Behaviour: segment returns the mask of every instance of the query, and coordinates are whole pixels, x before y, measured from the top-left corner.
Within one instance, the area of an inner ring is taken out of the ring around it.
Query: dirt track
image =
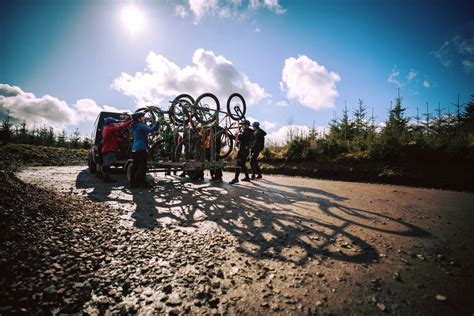
[[[151,190],[127,189],[123,174],[115,174],[116,183],[104,184],[88,173],[84,167],[38,167],[25,170],[19,174],[20,179],[68,194],[82,196],[96,202],[105,202],[116,210],[117,226],[133,230],[129,240],[139,239],[145,248],[154,248],[144,236],[154,231],[182,232],[190,240],[197,238],[219,238],[228,242],[228,247],[205,253],[209,257],[204,267],[192,263],[191,257],[200,255],[200,250],[182,253],[180,247],[193,247],[180,241],[168,258],[161,258],[159,265],[166,269],[174,290],[166,299],[149,296],[167,302],[176,301],[160,308],[141,294],[143,289],[129,294],[138,312],[165,311],[252,313],[269,313],[373,314],[386,313],[405,315],[449,314],[470,315],[474,312],[474,249],[474,194],[383,185],[329,181],[268,175],[262,180],[234,186],[225,183],[233,176],[227,173],[223,184],[193,183],[175,176],[154,175],[156,184]],[[184,268],[189,275],[207,270],[218,271],[206,276],[214,298],[195,298],[191,279],[188,284],[176,280]],[[151,291],[161,289],[163,285],[158,282],[142,288]],[[94,310],[96,303],[91,301],[87,307],[89,312]],[[102,273],[108,273],[111,268],[109,263]],[[139,277],[133,286],[141,286]],[[175,259],[186,264],[174,264]]]

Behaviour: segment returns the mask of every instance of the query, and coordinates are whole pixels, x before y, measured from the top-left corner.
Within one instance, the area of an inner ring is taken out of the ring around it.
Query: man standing
[[[146,181],[147,158],[148,144],[148,135],[158,130],[159,126],[157,121],[152,127],[148,127],[145,121],[145,113],[140,112],[132,115],[133,121],[134,122],[131,127],[133,135],[133,141],[131,158],[133,159],[131,183],[131,187],[135,187],[139,186],[144,187],[148,187],[149,185]]]
[[[102,131],[102,149],[103,159],[102,176],[104,182],[112,182],[109,172],[110,172],[110,167],[116,162],[117,158],[117,149],[118,145],[117,132],[122,129],[126,128],[132,123],[131,119],[121,124],[115,125],[118,121],[110,117],[106,117],[104,120],[105,126]]]
[[[241,181],[250,181],[248,170],[246,166],[246,162],[249,155],[250,149],[253,144],[251,144],[254,138],[253,131],[249,128],[250,124],[249,120],[244,120],[241,124],[241,130],[237,138],[237,145],[239,149],[237,156],[237,163],[238,167],[236,168],[235,175],[234,179],[229,184],[234,184],[239,182],[239,177],[241,169],[245,172],[245,178]]]
[[[251,151],[251,156],[250,163],[252,171],[252,180],[257,179],[261,179],[262,177],[261,170],[258,164],[258,158],[260,153],[264,148],[265,136],[268,134],[260,128],[260,122],[253,122],[252,126],[254,130],[255,142],[253,147]]]

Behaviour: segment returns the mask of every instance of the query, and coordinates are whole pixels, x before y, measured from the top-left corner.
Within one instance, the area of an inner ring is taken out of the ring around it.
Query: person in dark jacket
[[[148,187],[149,185],[146,181],[146,176],[148,153],[148,135],[158,130],[159,126],[158,122],[149,128],[145,122],[145,117],[143,112],[132,114],[133,122],[131,128],[133,135],[133,140],[131,158],[133,159],[133,163],[131,173],[131,187]]]
[[[235,172],[235,176],[233,180],[228,183],[234,184],[239,182],[239,177],[241,170],[245,173],[245,178],[242,179],[242,181],[250,181],[248,170],[246,166],[246,162],[248,158],[250,151],[251,144],[253,137],[253,131],[249,128],[250,124],[249,120],[244,120],[241,124],[241,130],[237,138],[237,142],[239,149],[237,156],[237,163],[238,167],[237,167]]]
[[[102,149],[103,158],[102,177],[104,182],[112,182],[109,172],[110,172],[110,167],[116,162],[117,158],[117,151],[118,143],[117,132],[122,129],[127,128],[133,121],[129,120],[120,124],[115,123],[121,122],[107,116],[104,120],[105,126],[102,131]]]
[[[251,155],[250,164],[252,171],[252,180],[257,179],[261,179],[262,177],[261,170],[258,164],[258,159],[260,152],[264,149],[265,137],[268,134],[260,128],[260,122],[253,122],[252,126],[254,130],[255,141],[252,149],[251,150]]]

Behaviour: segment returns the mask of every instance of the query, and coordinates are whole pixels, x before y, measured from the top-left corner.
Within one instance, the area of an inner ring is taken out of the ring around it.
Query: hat
[[[255,128],[259,128],[260,124],[260,123],[256,121],[252,123],[252,126]]]
[[[107,117],[103,119],[105,120],[104,121],[105,125],[107,125],[112,124],[117,122],[117,120],[111,117]]]

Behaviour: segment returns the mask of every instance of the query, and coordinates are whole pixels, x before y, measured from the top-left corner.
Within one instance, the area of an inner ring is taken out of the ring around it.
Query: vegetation
[[[368,118],[367,107],[360,99],[351,117],[346,105],[340,118],[334,118],[329,125],[329,132],[319,138],[314,128],[308,135],[292,131],[288,133],[289,138],[287,144],[281,148],[271,148],[264,151],[263,158],[267,161],[303,161],[331,159],[351,159],[383,161],[397,161],[401,159],[423,159],[443,161],[465,159],[474,160],[474,94],[467,103],[463,104],[458,101],[455,105],[454,113],[444,112],[439,104],[434,115],[426,111],[422,120],[417,108],[417,114],[414,118],[410,118],[405,114],[407,108],[403,106],[401,97],[397,97],[394,104],[389,111],[385,122],[376,127],[373,115]]]
[[[10,119],[8,112],[6,118],[2,121],[0,129],[0,143],[4,144],[9,143],[36,145],[52,147],[58,147],[76,149],[88,149],[91,144],[90,139],[86,137],[82,137],[78,129],[71,135],[67,135],[64,130],[57,134],[52,127],[48,127],[44,125],[40,127],[33,126],[32,128],[28,128],[26,122],[23,121],[19,124],[13,124]]]

